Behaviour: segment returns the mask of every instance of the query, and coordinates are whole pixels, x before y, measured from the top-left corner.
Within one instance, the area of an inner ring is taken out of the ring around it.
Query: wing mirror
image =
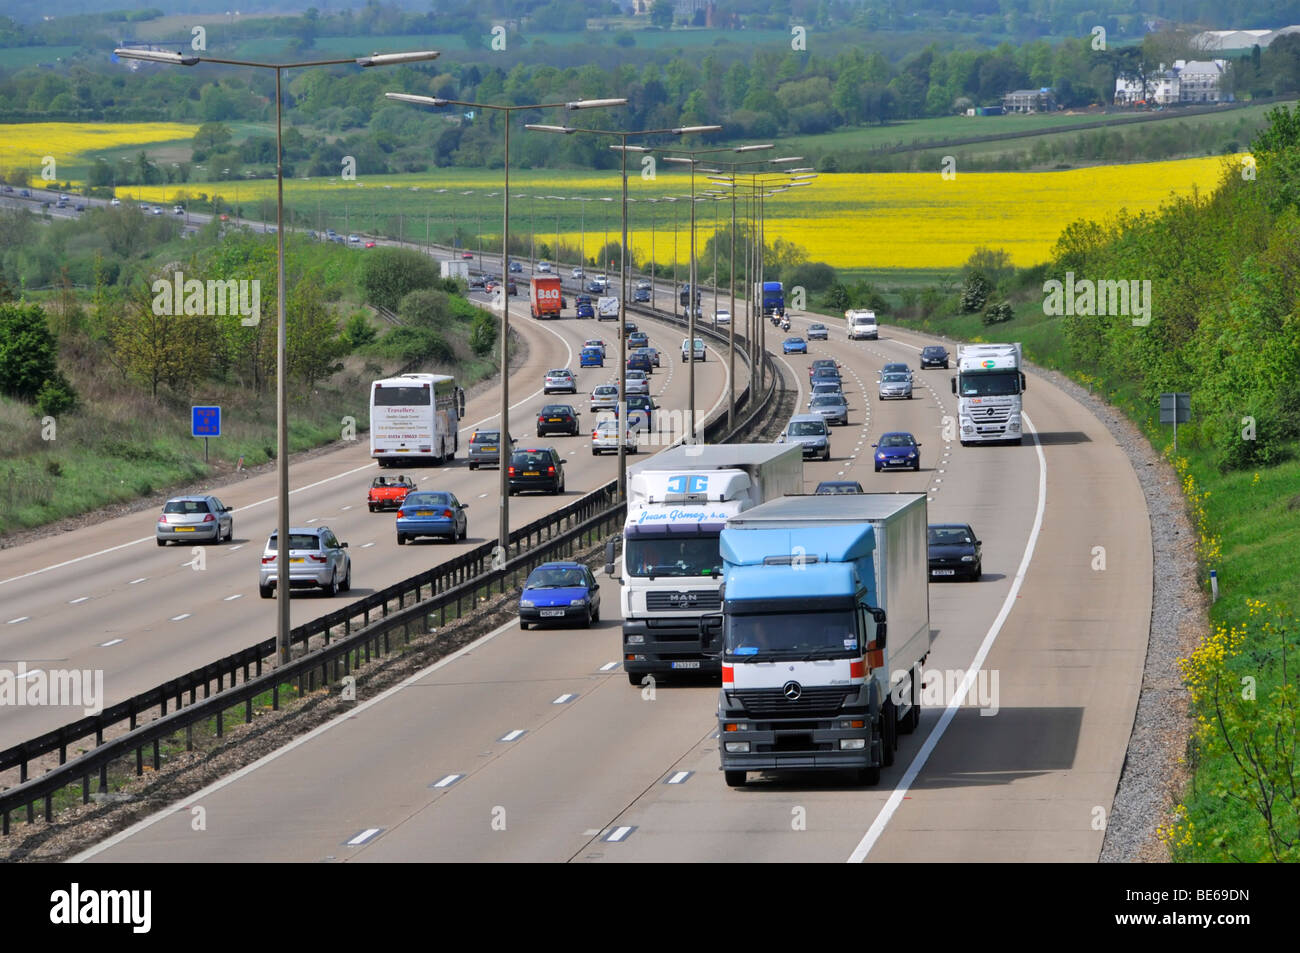
[[[871,615],[876,624],[876,628],[875,641],[877,649],[884,649],[886,645],[887,628],[885,610],[878,608],[868,607],[867,610]]]
[[[711,613],[701,617],[698,623],[700,635],[700,651],[708,657],[720,657],[722,645],[724,617],[722,613]]]

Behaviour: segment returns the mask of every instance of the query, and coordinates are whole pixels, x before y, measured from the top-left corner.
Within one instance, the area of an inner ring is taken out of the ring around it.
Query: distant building
[[[1226,50],[1247,49],[1257,45],[1264,49],[1274,40],[1281,36],[1300,31],[1300,25],[1293,25],[1274,30],[1263,29],[1241,30],[1227,30],[1205,31],[1192,37],[1192,44],[1196,49],[1209,52]]]
[[[1230,98],[1223,92],[1222,83],[1228,64],[1225,59],[1184,61],[1180,59],[1175,61],[1172,68],[1166,68],[1162,63],[1158,70],[1146,77],[1145,90],[1140,76],[1122,75],[1116,78],[1115,104],[1120,105],[1145,104],[1168,105],[1221,102]]]
[[[1030,89],[1016,90],[1003,95],[1002,111],[1006,113],[1028,113],[1045,112],[1055,110],[1056,104],[1053,92],[1050,88],[1045,87],[1038,89]]]

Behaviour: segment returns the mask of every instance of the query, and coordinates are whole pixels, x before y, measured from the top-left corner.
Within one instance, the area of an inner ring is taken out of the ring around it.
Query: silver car
[[[912,381],[910,375],[899,373],[885,373],[879,381],[879,399],[912,399]]]
[[[590,398],[590,410],[594,412],[601,410],[616,410],[619,402],[619,389],[617,385],[607,384],[597,386],[592,392]]]
[[[635,370],[628,370],[626,373],[626,391],[628,395],[643,394],[649,395],[650,390],[648,377],[645,371]]]
[[[814,400],[818,397],[826,395],[835,395],[843,397],[842,383],[836,382],[826,382],[813,385],[811,391],[808,401],[810,408]]]
[[[810,408],[811,412],[822,416],[828,424],[848,425],[848,405],[842,394],[826,394],[813,397]]]
[[[786,429],[778,439],[778,443],[801,444],[804,458],[819,457],[824,460],[830,460],[829,439],[829,428],[824,418],[819,414],[802,414],[792,417]]]
[[[156,541],[158,546],[165,546],[168,540],[183,542],[199,539],[218,542],[223,538],[228,541],[233,537],[233,520],[231,509],[214,496],[199,495],[178,497],[167,500],[156,524]]]
[[[605,452],[618,453],[618,419],[603,419],[598,422],[592,434],[592,455],[597,456]],[[624,444],[626,453],[637,454],[637,443],[639,428],[631,427],[626,430]]]
[[[332,596],[351,589],[351,566],[350,557],[346,550],[349,544],[340,542],[328,526],[291,527],[289,533],[289,588],[320,588]],[[277,584],[278,532],[272,532],[262,553],[258,592],[264,598],[272,598]]]
[[[828,330],[824,324],[815,323],[810,325],[807,331],[806,338],[810,341],[817,340],[828,341]]]
[[[569,369],[553,369],[547,373],[544,385],[544,394],[562,391],[577,394],[577,378]]]

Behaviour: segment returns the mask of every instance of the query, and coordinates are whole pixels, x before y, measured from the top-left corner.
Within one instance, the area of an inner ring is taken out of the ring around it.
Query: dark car
[[[599,621],[599,586],[591,570],[581,562],[554,562],[543,564],[532,571],[525,581],[519,604],[520,629],[547,622],[576,622],[584,628]]]
[[[585,301],[579,300],[576,306],[576,318],[595,318],[595,313],[594,309],[589,299]]]
[[[856,481],[821,481],[815,491],[816,495],[859,494],[864,492],[861,484]]]
[[[929,573],[931,577],[964,577],[972,581],[978,581],[982,575],[981,542],[968,524],[933,524],[928,527],[928,557]]]
[[[871,446],[875,449],[874,460],[875,473],[884,469],[911,469],[919,472],[920,465],[919,445],[911,433],[903,432],[890,432],[882,435],[878,443]]]
[[[653,365],[649,355],[639,351],[635,351],[628,356],[627,361],[627,370],[641,370],[647,373],[652,373]]]
[[[810,379],[810,385],[814,386],[827,383],[840,384],[842,383],[839,372],[836,368],[822,367],[815,370]]]
[[[648,303],[651,299],[651,291],[647,288],[639,288],[634,291],[634,302],[639,303]]]
[[[555,448],[516,449],[511,457],[508,473],[508,495],[530,490],[546,491],[554,495],[564,493],[564,480],[563,459]]]
[[[945,369],[949,369],[949,353],[945,347],[937,345],[923,347],[920,356],[920,368],[925,369],[929,367],[941,367]]]
[[[586,284],[586,291],[599,294],[605,292],[605,287],[604,283],[593,278]]]
[[[461,504],[453,493],[438,491],[417,491],[408,493],[397,513],[396,526],[396,540],[399,545],[421,536],[435,536],[444,538],[451,542],[463,539],[467,536],[467,504]]]
[[[814,359],[809,366],[809,374],[810,380],[820,368],[827,368],[834,371],[837,378],[839,377],[839,363],[832,359]]]
[[[509,264],[509,271],[512,273],[521,273],[523,269],[521,263],[517,261],[511,261]]]
[[[497,430],[477,430],[471,437],[468,450],[468,465],[471,470],[475,470],[481,465],[498,466],[500,459],[500,448],[501,432]],[[508,436],[510,450],[515,442],[514,438]]]
[[[544,406],[539,413],[537,419],[537,436],[540,437],[555,433],[577,436],[580,432],[579,427],[578,412],[572,405],[564,404],[550,404]]]

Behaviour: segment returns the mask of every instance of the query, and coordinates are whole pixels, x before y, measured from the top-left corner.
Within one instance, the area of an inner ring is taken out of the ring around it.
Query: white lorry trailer
[[[952,378],[952,392],[958,395],[959,433],[961,444],[1009,441],[1018,444],[1022,441],[1022,395],[1026,388],[1026,379],[1022,369],[1021,343],[987,344],[962,345],[957,348],[957,375]]]
[[[788,497],[730,516],[720,538],[725,599],[721,612],[701,618],[701,650],[720,658],[722,678],[718,712],[720,762],[728,786],[743,786],[748,771],[852,770],[860,783],[877,784],[882,766],[892,765],[899,732],[910,733],[919,725],[922,665],[932,647],[928,603],[927,511],[924,493]]]
[[[613,541],[607,550],[606,574],[621,578],[623,665],[631,683],[639,686],[647,673],[657,677],[683,671],[719,672],[718,660],[706,658],[699,649],[699,616],[720,609],[722,564],[719,554],[719,535],[727,518],[767,501],[803,492],[802,449],[797,445],[737,444],[733,445],[687,445],[670,448],[628,469],[628,504],[621,559],[616,565]]]
[[[445,279],[448,278],[462,278],[469,281],[469,261],[461,259],[451,259],[449,260],[440,260],[440,276]]]

